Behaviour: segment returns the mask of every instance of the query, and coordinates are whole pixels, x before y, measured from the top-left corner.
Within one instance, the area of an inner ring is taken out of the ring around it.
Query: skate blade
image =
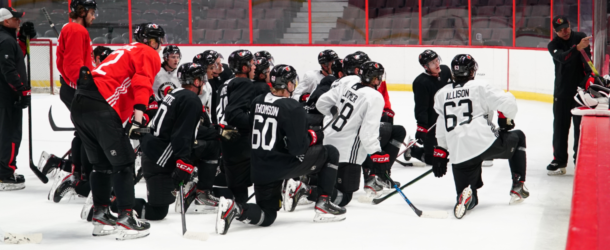
[[[42,240],[43,237],[41,233],[31,234],[27,235],[21,234],[7,233],[3,233],[2,237],[4,244],[40,244]]]
[[[118,232],[118,231],[116,227],[117,226],[105,225],[94,223],[94,229],[92,235],[97,237],[98,236],[105,236],[114,234]]]
[[[216,226],[215,230],[217,234],[224,235],[225,235],[228,230],[225,227],[225,220],[222,218],[228,209],[228,207],[231,204],[227,204],[225,197],[221,197],[218,208],[217,212],[216,221]]]
[[[422,211],[422,215],[419,217],[424,218],[428,218],[441,219],[445,219],[448,217],[448,213],[445,211]]]
[[[122,241],[125,240],[129,240],[141,238],[148,236],[150,234],[149,230],[144,230],[140,231],[134,230],[121,230],[116,238],[116,240]]]
[[[516,194],[511,193],[511,198],[509,202],[509,205],[514,205],[522,203],[525,199],[526,198],[523,198]]]
[[[320,213],[316,212],[316,214],[314,217],[313,221],[318,223],[322,223],[335,222],[342,221],[346,219],[346,215],[344,214],[340,215],[336,215],[330,214]]]
[[[11,183],[7,184],[8,183],[3,183],[5,184],[0,184],[0,191],[13,191],[25,189],[25,184],[23,183],[14,183],[16,184]]]
[[[211,206],[207,205],[194,205],[193,208],[193,213],[202,214],[212,214],[217,212],[218,208],[218,207]]]
[[[557,168],[559,169],[552,171],[554,170],[548,170],[547,175],[551,176],[555,176],[564,175],[566,174],[566,168]]]

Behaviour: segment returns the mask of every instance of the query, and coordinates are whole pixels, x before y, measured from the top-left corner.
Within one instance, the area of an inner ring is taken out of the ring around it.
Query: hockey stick
[[[185,214],[184,203],[184,199],[183,190],[184,186],[183,183],[180,183],[180,193],[181,211],[182,229],[183,237],[189,239],[195,240],[206,241],[209,237],[208,233],[202,232],[188,232],[186,226]]]
[[[420,180],[431,173],[432,173],[432,168],[421,175],[410,181],[410,182],[403,185],[398,189],[402,190]],[[373,199],[372,203],[376,205],[379,204],[397,193],[399,192],[397,191],[392,191],[392,192],[384,196],[379,198]]]
[[[32,104],[30,100],[30,105],[28,108],[28,128],[29,150],[29,156],[30,168],[34,173],[42,182],[46,184],[48,180],[47,176],[43,174],[38,168],[38,167],[34,165],[32,153],[32,114],[31,116],[32,110]],[[28,79],[28,86],[32,87],[31,86],[31,72],[30,61],[31,57],[30,50],[30,38],[28,35],[26,38],[27,69]]]
[[[253,198],[255,194],[254,192],[253,194],[249,196],[246,202],[247,202]]]
[[[417,215],[422,218],[431,218],[444,219],[448,217],[448,213],[445,211],[422,211],[416,208],[410,201],[402,191],[395,183],[386,172],[386,176],[390,181],[396,190],[396,191],[400,193],[401,195],[408,204]]]
[[[583,49],[580,51],[583,57],[595,75],[600,76],[599,72],[597,70],[594,66],[590,58],[586,53],[584,49]]]
[[[333,106],[331,109],[331,114],[334,113],[333,115],[333,117],[329,123],[322,128],[322,131],[325,131],[325,129],[337,120],[339,116],[336,112],[337,112],[336,110],[336,106]],[[333,111],[334,108],[334,112]]]
[[[63,127],[58,127],[54,122],[52,115],[52,105],[49,110],[48,116],[49,122],[53,131],[73,131],[77,130],[75,128]]]
[[[41,10],[45,16],[48,21],[50,26],[54,31],[57,37],[59,38],[59,32],[56,30],[55,25],[51,19],[50,16],[47,11],[46,8],[43,7]]]

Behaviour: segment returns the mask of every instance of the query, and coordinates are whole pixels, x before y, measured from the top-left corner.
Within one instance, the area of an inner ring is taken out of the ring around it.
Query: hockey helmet
[[[100,55],[100,62],[102,62],[113,52],[114,52],[113,50],[109,48],[105,48]]]
[[[335,59],[332,64],[331,67],[332,74],[336,77],[339,78],[339,72],[343,72],[343,60],[341,59]]]
[[[347,55],[343,61],[343,71],[344,75],[354,75],[356,74],[355,70],[356,68],[360,68],[362,64],[368,61],[368,56],[363,56],[359,54],[355,53]]]
[[[150,39],[155,39],[161,46],[165,41],[165,33],[164,29],[160,26],[156,24],[152,23],[144,23],[137,26],[134,30],[134,39],[138,42],[142,43],[147,44],[149,43]]]
[[[478,69],[478,65],[475,59],[471,55],[467,54],[457,54],[453,59],[451,63],[451,69],[455,80],[460,82],[464,82],[470,80],[474,80],[476,73]]]
[[[383,82],[385,74],[385,70],[384,68],[381,64],[376,62],[371,61],[369,62],[365,62],[360,68],[359,75],[363,84],[368,84],[372,82],[374,78],[376,78]]]
[[[270,52],[269,52],[265,50],[262,50],[255,53],[255,55],[256,58],[264,58],[269,62],[271,66],[274,66],[274,59]]]
[[[202,53],[198,54],[193,58],[193,62],[201,65],[204,69],[205,71],[210,65],[214,65],[217,66],[216,63],[217,59],[222,57],[219,53],[213,50],[207,50]]]
[[[242,71],[242,67],[245,66],[250,67],[252,66],[251,61],[256,59],[252,53],[248,50],[239,50],[235,51],[230,55],[228,60],[230,69],[236,74],[243,73]]]
[[[163,58],[166,62],[168,60],[170,55],[173,54],[178,54],[181,60],[181,52],[177,45],[167,45],[163,50]]]
[[[283,89],[287,89],[289,81],[291,82],[297,87],[299,79],[296,69],[289,65],[281,64],[276,66],[271,70],[270,75],[272,87],[277,90]]]
[[[193,85],[195,80],[198,79],[205,83],[207,80],[207,76],[206,71],[201,65],[196,63],[189,62],[181,65],[178,69],[177,73],[177,77],[181,85]]]
[[[359,55],[362,57],[363,57],[364,62],[366,62],[371,61],[371,60],[367,53],[366,53],[362,51],[357,51],[353,53]]]
[[[260,74],[265,74],[269,72],[272,65],[265,57],[261,58],[257,57],[257,59],[255,62],[256,67],[255,72],[255,79],[258,79]]]
[[[70,10],[71,12],[75,12],[77,11],[79,6],[83,6],[86,12],[88,12],[90,8],[96,10],[97,8],[97,4],[95,0],[72,0],[70,3]],[[97,11],[94,13],[96,13],[95,16],[97,16]]]
[[[335,51],[328,49],[319,53],[318,58],[319,65],[320,64],[326,64],[330,62],[332,62],[337,59],[339,59],[339,58]]]
[[[419,62],[421,66],[425,66],[429,64],[428,63],[438,58],[440,62],[441,58],[440,57],[435,51],[429,49],[424,51],[419,55]]]

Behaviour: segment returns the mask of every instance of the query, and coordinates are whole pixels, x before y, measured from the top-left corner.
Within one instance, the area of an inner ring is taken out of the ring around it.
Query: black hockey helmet
[[[213,65],[215,64],[217,59],[222,57],[217,51],[213,50],[207,50],[202,53],[198,54],[193,58],[193,62],[199,64],[207,71],[207,69],[209,65]]]
[[[283,89],[287,89],[288,83],[292,81],[296,88],[298,84],[298,79],[297,71],[290,65],[281,64],[276,66],[271,70],[270,75],[272,87],[277,90]]]
[[[474,79],[478,69],[478,65],[475,59],[471,55],[467,54],[457,54],[453,59],[451,63],[451,68],[453,76],[456,81],[463,82]]]
[[[248,50],[238,50],[236,51],[235,51],[230,55],[228,60],[230,69],[236,74],[243,73],[245,72],[241,72],[243,66],[251,67],[252,66],[251,61],[255,59],[254,55]]]
[[[265,50],[260,50],[262,51],[259,51],[254,54],[257,59],[261,58],[265,58],[270,64],[272,67],[274,64],[274,58],[271,54],[271,53]]]
[[[335,51],[328,49],[319,53],[318,58],[319,65],[320,64],[326,64],[330,62],[332,62],[337,59],[339,59],[339,58]]]
[[[106,47],[102,52],[100,55],[100,62],[102,62],[113,52],[115,52],[111,49]]]
[[[362,51],[357,51],[353,53],[359,55],[362,57],[363,57],[364,62],[366,62],[371,61],[371,60],[367,53],[366,53]]]
[[[440,60],[441,60],[440,56],[434,51],[429,49],[424,51],[419,55],[419,62],[421,66],[425,66],[426,65],[437,58]]]
[[[167,61],[170,55],[173,54],[178,54],[181,59],[181,52],[177,45],[167,45],[163,50],[163,58],[166,62]]]
[[[207,76],[206,71],[201,65],[196,63],[189,62],[181,65],[178,69],[177,73],[177,77],[181,85],[193,85],[195,80],[195,79],[199,79],[204,82],[207,81]]]
[[[378,78],[381,81],[383,81],[384,73],[385,75],[385,70],[383,66],[379,63],[371,61],[370,62],[366,62],[362,64],[360,68],[359,75],[363,84],[368,84],[372,82],[374,78]]]
[[[259,75],[261,74],[265,74],[269,72],[272,65],[266,58],[262,57],[261,58],[257,57],[257,60],[255,60],[256,69],[255,70],[255,74],[254,78],[257,79],[259,79]]]
[[[343,72],[343,60],[341,59],[335,59],[332,64],[331,67],[332,74],[336,77],[339,78],[338,72]]]
[[[72,0],[70,3],[70,10],[71,12],[75,12],[77,11],[79,6],[83,6],[86,12],[88,12],[90,8],[96,10],[97,8],[97,4],[95,0]],[[97,11],[96,14],[97,16]]]
[[[343,71],[344,75],[354,75],[356,74],[355,69],[360,67],[363,63],[367,62],[368,56],[366,56],[366,57],[356,53],[355,53],[347,55],[343,61]]]
[[[165,33],[164,29],[160,26],[156,24],[152,23],[144,23],[137,26],[134,30],[134,39],[138,42],[142,43],[147,44],[149,43],[150,39],[155,39],[161,46],[165,41]]]

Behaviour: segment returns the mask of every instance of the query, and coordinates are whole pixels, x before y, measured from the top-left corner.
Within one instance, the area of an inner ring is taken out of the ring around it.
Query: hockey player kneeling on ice
[[[309,97],[324,77],[332,74],[331,67],[333,61],[339,58],[335,51],[328,49],[323,51],[318,54],[318,62],[320,65],[321,69],[311,70],[305,73],[302,81],[296,88],[291,98],[295,99],[301,103],[305,103]]]
[[[329,196],[333,191],[337,173],[338,151],[332,146],[323,146],[319,144],[324,134],[320,131],[307,130],[306,114],[301,104],[290,97],[295,87],[298,83],[297,72],[292,66],[284,65],[276,65],[271,72],[272,92],[255,98],[251,108],[250,119],[253,123],[251,143],[252,151],[252,178],[256,200],[256,204],[240,204],[232,200],[221,198],[218,211],[216,225],[216,232],[220,234],[226,234],[233,219],[259,226],[269,226],[274,222],[282,202],[282,180],[310,174],[319,173],[318,188],[319,195],[315,208],[314,222],[324,222],[344,220],[346,210],[331,203]],[[309,194],[310,190],[308,186],[298,181],[289,180],[288,186],[283,198],[287,206],[294,207],[300,198]]]
[[[341,201],[336,201],[340,206],[347,205],[351,200],[354,192],[359,189],[361,169],[361,165],[365,162],[366,158],[370,158],[372,162],[371,180],[367,180],[367,185],[384,186],[390,187],[385,180],[386,174],[390,169],[390,155],[382,150],[379,139],[380,121],[383,112],[384,100],[381,94],[375,89],[381,82],[385,72],[381,64],[374,62],[367,62],[361,65],[354,65],[350,63],[362,56],[353,54],[347,56],[344,60],[344,70],[351,74],[359,70],[360,81],[340,83],[319,98],[316,104],[317,110],[326,116],[324,123],[330,126],[324,130],[325,139],[323,145],[333,145],[338,148],[340,154],[337,187],[342,194]]]
[[[522,201],[530,195],[524,184],[526,173],[526,141],[524,133],[519,130],[512,130],[514,126],[513,119],[517,112],[517,104],[514,96],[499,89],[493,85],[474,81],[478,65],[474,58],[467,54],[461,54],[454,57],[451,63],[455,83],[447,85],[439,90],[435,95],[434,108],[438,114],[436,136],[438,143],[434,150],[433,171],[436,177],[441,177],[446,173],[449,160],[451,161],[457,196],[457,202],[454,208],[455,217],[461,219],[467,211],[473,209],[478,203],[477,190],[483,186],[481,175],[481,165],[484,160],[493,159],[508,159],[513,183],[510,192],[511,199],[509,204]],[[495,128],[490,119],[496,110],[499,115],[498,121],[499,129]]]

